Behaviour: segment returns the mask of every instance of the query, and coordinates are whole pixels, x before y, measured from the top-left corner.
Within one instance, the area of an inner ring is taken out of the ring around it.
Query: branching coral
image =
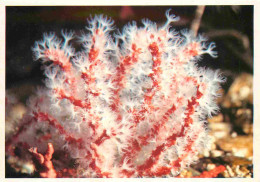
[[[44,34],[43,40],[36,42],[33,50],[36,60],[41,60],[45,63],[46,88],[38,91],[36,96],[31,98],[28,105],[29,111],[24,117],[18,132],[6,140],[6,150],[11,153],[14,146],[21,142],[25,148],[36,147],[41,152],[45,152],[47,143],[52,143],[55,150],[66,151],[69,158],[75,159],[79,165],[73,177],[143,177],[176,176],[180,171],[196,160],[196,154],[204,148],[207,142],[206,118],[219,111],[215,101],[218,94],[219,85],[224,79],[219,72],[197,67],[197,61],[206,53],[216,58],[215,43],[207,44],[205,39],[201,36],[194,38],[190,32],[184,31],[180,34],[174,31],[170,24],[179,18],[166,12],[167,22],[161,27],[148,20],[143,20],[143,27],[137,27],[135,22],[124,27],[122,33],[115,34],[113,38],[110,32],[114,29],[112,20],[102,16],[96,16],[88,21],[87,32],[79,38],[83,43],[83,50],[77,52],[70,46],[70,40],[74,38],[73,32],[62,32],[63,40],[58,39],[54,34]]]

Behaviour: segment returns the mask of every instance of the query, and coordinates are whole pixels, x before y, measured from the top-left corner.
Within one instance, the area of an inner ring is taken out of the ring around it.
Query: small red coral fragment
[[[37,152],[37,147],[33,148],[30,148],[29,151],[33,156],[34,158],[34,162],[37,164],[36,167],[39,172],[40,176],[44,178],[55,178],[57,177],[57,173],[56,170],[55,170],[51,160],[54,152],[54,148],[52,144],[50,143],[48,143],[48,146],[47,151],[45,155],[42,154]]]
[[[209,171],[204,171],[198,176],[193,177],[195,178],[212,178],[217,177],[220,173],[225,171],[226,169],[226,167],[222,165],[221,165],[219,166],[218,166],[213,169]]]

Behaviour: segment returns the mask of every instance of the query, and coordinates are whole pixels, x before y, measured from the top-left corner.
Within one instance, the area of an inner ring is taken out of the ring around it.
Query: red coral
[[[209,171],[203,171],[200,175],[193,177],[196,178],[213,178],[218,176],[218,175],[226,170],[226,167],[222,165],[218,166],[213,169]]]
[[[54,168],[52,161],[51,161],[53,153],[54,153],[54,148],[52,144],[50,143],[48,143],[48,147],[45,155],[42,154],[37,152],[37,147],[33,148],[30,148],[29,151],[33,156],[36,166],[37,169],[41,177],[46,178],[55,178],[57,177],[57,173],[55,169]]]

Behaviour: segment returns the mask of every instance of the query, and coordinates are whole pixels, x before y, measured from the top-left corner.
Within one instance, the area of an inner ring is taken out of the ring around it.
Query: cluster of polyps
[[[172,30],[170,24],[178,19],[178,18],[166,12],[167,22],[161,27],[157,27],[156,23],[144,19],[142,27],[138,28],[135,22],[124,27],[123,32],[112,37],[111,33],[113,21],[102,16],[97,16],[89,20],[88,33],[79,38],[83,43],[83,51],[75,52],[68,42],[74,37],[72,32],[62,32],[64,40],[58,40],[54,34],[44,35],[44,40],[36,42],[33,50],[36,58],[48,63],[45,68],[46,82],[47,89],[40,89],[35,97],[30,99],[29,104],[30,111],[24,118],[21,126],[16,134],[7,140],[7,147],[19,142],[28,147],[36,147],[40,151],[44,152],[48,143],[52,143],[55,150],[66,150],[72,158],[77,159],[80,171],[74,176],[97,177],[138,177],[161,176],[175,176],[181,170],[196,160],[196,154],[204,148],[207,138],[206,117],[219,110],[214,100],[218,95],[219,83],[225,81],[218,73],[197,67],[196,62],[205,52],[215,58],[216,54],[212,49],[216,46],[212,43],[207,45],[202,37],[194,38],[188,31],[178,34]]]

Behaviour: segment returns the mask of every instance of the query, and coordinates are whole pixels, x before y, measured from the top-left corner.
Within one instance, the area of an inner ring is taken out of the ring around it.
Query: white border
[[[12,182],[19,181],[51,181],[55,182],[60,181],[89,181],[93,182],[106,181],[120,182],[124,181],[143,181],[141,182],[160,181],[168,182],[177,181],[182,181],[186,182],[191,181],[197,182],[210,180],[212,182],[222,181],[247,182],[260,182],[260,153],[259,149],[260,143],[260,125],[259,121],[260,117],[260,112],[257,111],[260,109],[260,85],[259,81],[260,75],[260,52],[259,48],[260,38],[260,15],[259,11],[260,5],[260,0],[158,0],[126,0],[122,1],[116,0],[76,0],[72,1],[66,0],[37,0],[33,1],[27,0],[2,0],[0,3],[0,96],[0,122],[1,120],[0,129],[0,151],[1,156],[0,167],[0,181]],[[105,5],[109,6],[120,5],[254,5],[254,144],[254,155],[253,159],[254,163],[254,178],[250,179],[242,178],[208,178],[203,179],[189,178],[182,178],[178,179],[174,178],[142,178],[119,179],[115,178],[111,179],[96,179],[92,178],[90,179],[86,178],[76,179],[42,179],[44,178],[36,179],[21,178],[17,179],[12,178],[8,179],[5,179],[4,154],[4,126],[5,120],[4,116],[5,110],[4,111],[5,99],[5,6],[43,6],[45,5],[55,6],[64,5],[66,6],[71,5],[75,6],[86,5]]]

